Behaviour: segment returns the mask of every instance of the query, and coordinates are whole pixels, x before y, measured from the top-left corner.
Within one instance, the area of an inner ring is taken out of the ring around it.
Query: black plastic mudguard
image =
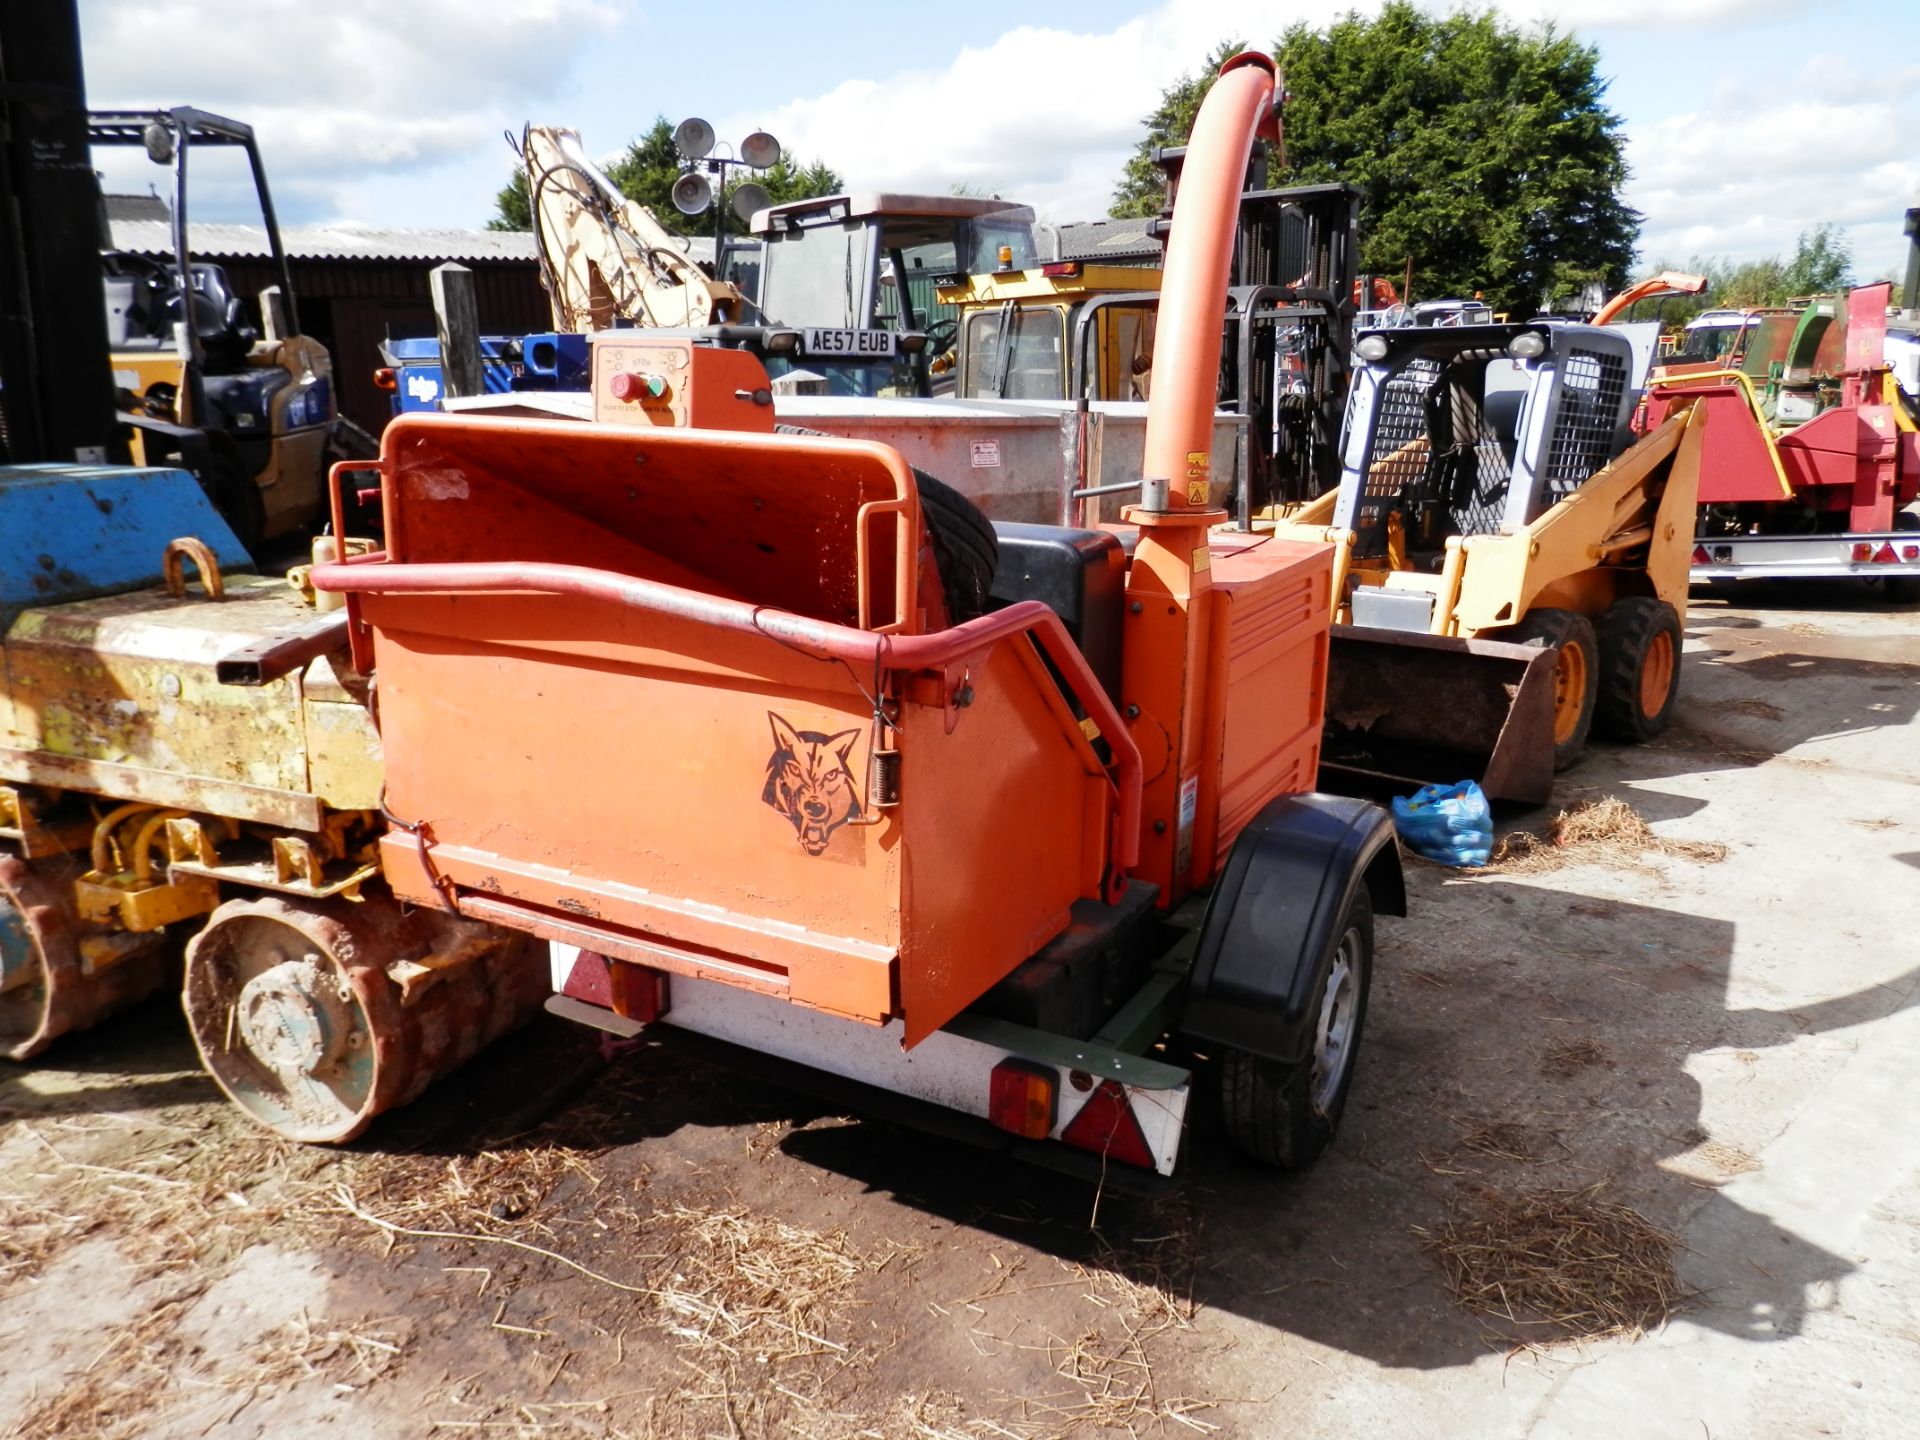
[[[1367,885],[1375,914],[1406,915],[1405,885],[1391,815],[1379,805],[1355,798],[1312,793],[1279,797],[1262,810],[1238,837],[1212,894],[1202,925],[1179,1031],[1184,1034],[1290,1064],[1305,1058],[1311,1039],[1310,1004],[1319,960],[1337,940],[1336,931],[1358,886]]]

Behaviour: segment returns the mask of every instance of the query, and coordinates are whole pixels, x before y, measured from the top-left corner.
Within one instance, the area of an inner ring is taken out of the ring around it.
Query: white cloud
[[[356,185],[370,173],[406,172],[466,158],[519,121],[527,98],[557,93],[579,53],[606,33],[618,18],[617,0],[518,0],[512,5],[474,5],[471,0],[327,0],[82,0],[81,13],[89,103],[97,108],[193,105],[246,120],[260,137],[276,199],[287,218],[334,218],[356,212]],[[156,173],[141,158],[98,156],[111,184],[143,191]],[[196,192],[196,202],[217,212],[236,186],[223,174],[211,193]]]
[[[1920,203],[1920,161],[1913,158],[1910,136],[1920,132],[1920,67],[1903,66],[1865,74],[1841,56],[1819,55],[1806,60],[1796,72],[1720,76],[1702,109],[1633,130],[1628,151],[1633,173],[1625,198],[1646,214],[1640,252],[1651,261],[1678,262],[1699,255],[1741,260],[1790,252],[1798,233],[1824,220],[1840,226],[1854,243],[1857,276],[1871,279],[1891,269],[1903,253],[1900,219],[1906,207]]]
[[[941,193],[960,183],[1035,204],[1056,220],[1077,220],[1104,214],[1121,167],[1142,133],[1140,122],[1169,84],[1194,69],[1217,42],[1236,37],[1255,47],[1269,46],[1294,20],[1324,20],[1326,9],[1300,0],[1231,3],[1227,0],[1171,0],[1104,33],[1075,33],[1039,26],[1019,27],[982,46],[965,47],[945,67],[846,82],[824,93],[762,112],[732,114],[719,128],[724,135],[762,124],[801,158],[827,158],[855,187]],[[1355,8],[1371,13],[1380,0],[1359,0]]]
[[[575,63],[611,38],[634,50],[634,74],[644,77],[701,22],[682,11],[641,12],[641,0],[517,0],[511,7],[463,0],[328,0],[81,0],[90,96],[95,105],[191,103],[234,114],[257,126],[285,220],[428,224],[472,221],[509,166],[499,133],[543,111],[565,121],[582,103],[567,92]],[[710,114],[723,136],[765,125],[802,159],[827,159],[857,187],[944,192],[957,183],[1035,204],[1056,221],[1104,214],[1115,181],[1161,91],[1226,37],[1267,46],[1294,20],[1324,24],[1333,12],[1304,0],[1165,0],[1103,30],[1079,34],[1041,20],[898,73],[857,75],[759,109]],[[1904,138],[1920,132],[1920,67],[1858,50],[1800,61],[1797,73],[1702,59],[1680,93],[1697,100],[1690,115],[1629,123],[1630,201],[1647,215],[1642,255],[1679,261],[1695,253],[1745,257],[1788,249],[1798,231],[1825,218],[1850,228],[1863,273],[1879,274],[1900,256],[1899,211],[1920,200],[1920,171]],[[1790,0],[1495,0],[1507,17],[1601,33],[1605,61],[1677,31],[1717,25],[1730,42],[1774,16],[1805,13]],[[238,175],[195,202],[212,219],[228,196],[239,213],[251,202]],[[143,190],[155,172],[135,158],[110,172],[112,182]],[[759,59],[760,91],[793,78]],[[1430,11],[1452,10],[1458,0],[1420,0]],[[912,53],[941,57],[922,34]],[[633,113],[652,114],[644,86]],[[767,48],[778,52],[778,27],[767,26]],[[1376,12],[1382,0],[1357,0],[1362,13]],[[795,9],[787,24],[816,23]]]
[[[1577,28],[1583,31],[1600,28],[1681,30],[1750,22],[1770,16],[1789,13],[1800,7],[1799,0],[1496,0],[1496,8],[1515,21],[1550,21],[1562,29]],[[1426,0],[1422,8],[1439,11],[1458,8],[1445,0]]]

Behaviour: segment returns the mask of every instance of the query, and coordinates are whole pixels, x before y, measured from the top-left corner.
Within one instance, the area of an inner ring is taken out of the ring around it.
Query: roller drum
[[[354,1139],[378,1114],[406,1103],[538,1010],[550,987],[540,947],[523,936],[437,911],[403,906],[381,893],[361,900],[302,901],[271,897],[230,902],[220,907],[188,948],[184,992],[186,1013],[204,1064],[227,1095],[253,1119],[291,1140],[332,1144]]]
[[[77,863],[65,856],[29,862],[10,855],[0,857],[0,1055],[17,1062],[37,1055],[60,1035],[89,1028],[113,1012],[155,993],[168,979],[165,938],[113,936],[114,948],[104,950],[90,966],[82,955],[81,941],[91,933],[104,941],[110,937],[80,920],[74,907],[73,882],[81,872]]]

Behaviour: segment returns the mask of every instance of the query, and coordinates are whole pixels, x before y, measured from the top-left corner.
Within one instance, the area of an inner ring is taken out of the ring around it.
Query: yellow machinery
[[[1275,526],[1277,535],[1326,540],[1335,546],[1336,627],[1330,667],[1326,763],[1401,780],[1478,778],[1495,797],[1541,802],[1551,790],[1552,774],[1580,757],[1591,729],[1626,742],[1650,739],[1668,725],[1677,695],[1681,636],[1699,473],[1700,438],[1688,409],[1629,449],[1636,392],[1632,346],[1613,329],[1557,324],[1414,328],[1369,332],[1356,341],[1356,370],[1343,439],[1342,484]]]
[[[136,462],[181,465],[193,472],[245,545],[313,528],[321,518],[325,474],[337,419],[329,356],[323,345],[300,333],[297,304],[263,168],[250,126],[185,106],[157,112],[94,112],[87,117],[90,146],[142,146],[154,161],[173,170],[171,261],[115,250],[105,254],[107,318],[114,381],[133,422]],[[263,297],[257,325],[220,266],[192,260],[187,225],[188,153],[210,147],[243,149],[248,158],[279,283],[279,295]]]
[[[1160,269],[1060,261],[1019,270],[1008,253],[1005,268],[937,289],[940,302],[958,307],[960,318],[952,349],[932,363],[934,374],[953,372],[960,399],[1064,400],[1089,390],[1094,399],[1145,400],[1148,395]],[[1135,299],[1136,304],[1105,304],[1091,311],[1094,330],[1086,355],[1076,353],[1077,321],[1093,297]],[[1095,368],[1083,381],[1078,377],[1090,366]]]

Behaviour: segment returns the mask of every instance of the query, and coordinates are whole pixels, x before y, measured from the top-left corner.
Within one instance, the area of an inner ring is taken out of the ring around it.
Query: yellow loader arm
[[[1520,531],[1466,538],[1466,566],[1473,579],[1459,593],[1451,634],[1474,635],[1500,627],[1544,604],[1583,609],[1581,587],[1591,585],[1611,566],[1643,570],[1652,593],[1684,613],[1693,542],[1702,428],[1692,424],[1692,408],[1674,416]]]
[[[548,289],[557,331],[579,333],[608,328],[621,319],[637,326],[671,328],[744,322],[749,305],[737,287],[709,277],[647,208],[625,197],[586,153],[577,132],[567,128],[527,126],[521,147],[544,283]]]

